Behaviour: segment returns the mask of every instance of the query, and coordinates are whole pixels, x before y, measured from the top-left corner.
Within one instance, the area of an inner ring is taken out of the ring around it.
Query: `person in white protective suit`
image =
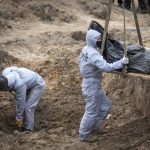
[[[4,69],[1,76],[0,77],[0,90],[3,91],[13,91],[15,92],[16,106],[16,121],[17,129],[20,131],[33,131],[34,127],[34,115],[35,109],[41,97],[45,87],[45,82],[40,75],[26,68],[11,67],[7,67],[9,68]]]
[[[129,61],[128,58],[123,57],[122,59],[111,64],[107,63],[105,59],[103,57],[97,50],[98,47],[101,43],[101,33],[98,32],[94,30],[91,29],[87,31],[86,37],[86,41],[87,45],[83,48],[80,54],[80,71],[82,78],[83,76],[82,83],[82,93],[85,98],[86,105],[85,106],[85,111],[80,124],[79,133],[79,137],[80,141],[87,141],[90,137],[91,132],[94,131],[99,131],[104,123],[109,112],[111,107],[111,103],[108,98],[103,91],[101,87],[102,72],[110,72],[117,69],[122,68],[126,63],[127,65]]]

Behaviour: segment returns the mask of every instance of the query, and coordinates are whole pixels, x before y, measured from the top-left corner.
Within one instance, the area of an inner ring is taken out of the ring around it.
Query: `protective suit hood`
[[[100,35],[101,37],[101,33],[98,32],[98,31],[90,29],[90,31],[89,29],[86,35],[86,41],[87,45],[95,48],[97,47],[96,44],[97,39]]]

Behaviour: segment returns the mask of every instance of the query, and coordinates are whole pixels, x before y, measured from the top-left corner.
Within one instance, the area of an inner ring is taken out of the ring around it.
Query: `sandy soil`
[[[120,79],[118,84],[118,77],[105,73],[103,86],[112,102],[113,105],[111,113],[111,117],[106,128],[106,133],[101,135],[93,135],[98,139],[91,143],[80,143],[78,137],[78,130],[81,118],[84,111],[84,101],[81,92],[81,78],[79,73],[78,60],[80,51],[85,44],[85,35],[89,24],[91,20],[96,20],[103,26],[105,22],[104,17],[106,13],[107,3],[103,0],[99,1],[81,0],[52,0],[0,0],[0,70],[7,66],[17,65],[27,67],[38,72],[45,79],[47,87],[37,108],[35,114],[35,130],[32,134],[28,134],[15,132],[15,102],[12,94],[0,92],[0,150],[35,150],[39,149],[44,150],[100,150],[150,150],[150,129],[148,123],[148,118],[143,116],[136,110],[134,105],[130,101],[132,95],[132,91],[131,87],[125,87],[125,80]],[[123,20],[122,9],[115,3],[112,14],[110,23],[109,32],[111,36],[118,40],[123,40]],[[150,47],[150,23],[148,14],[138,14],[140,26],[143,28],[142,35],[145,47]],[[126,11],[127,39],[129,43],[138,43],[133,16],[131,11]]]

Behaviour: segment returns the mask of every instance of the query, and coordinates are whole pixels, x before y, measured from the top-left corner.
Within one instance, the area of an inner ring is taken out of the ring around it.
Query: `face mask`
[[[101,48],[102,41],[96,41],[96,44],[98,48]]]

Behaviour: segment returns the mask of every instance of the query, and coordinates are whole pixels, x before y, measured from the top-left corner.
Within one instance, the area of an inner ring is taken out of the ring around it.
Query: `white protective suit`
[[[45,83],[41,76],[38,74],[28,69],[24,68],[13,67],[9,67],[3,70],[2,75],[6,77],[8,80],[8,85],[12,91],[15,91],[16,95],[16,120],[24,120],[24,127],[27,129],[32,131],[34,127],[34,112],[37,105],[41,97],[45,87]]]
[[[97,37],[101,36],[102,35],[98,32],[94,30],[91,29],[87,31],[86,40],[87,45],[83,48],[80,54],[80,72],[83,78],[82,83],[82,92],[86,102],[85,111],[85,112],[81,121],[79,131],[79,137],[81,141],[82,141],[89,137],[89,136],[93,129],[98,129],[100,126],[105,120],[110,110],[111,104],[111,103],[108,98],[103,91],[101,87],[101,84],[102,72],[109,72],[123,67],[123,65],[122,60],[120,60],[111,64],[107,63],[105,59],[103,59],[103,56],[98,52],[96,48],[97,48],[96,43]]]

